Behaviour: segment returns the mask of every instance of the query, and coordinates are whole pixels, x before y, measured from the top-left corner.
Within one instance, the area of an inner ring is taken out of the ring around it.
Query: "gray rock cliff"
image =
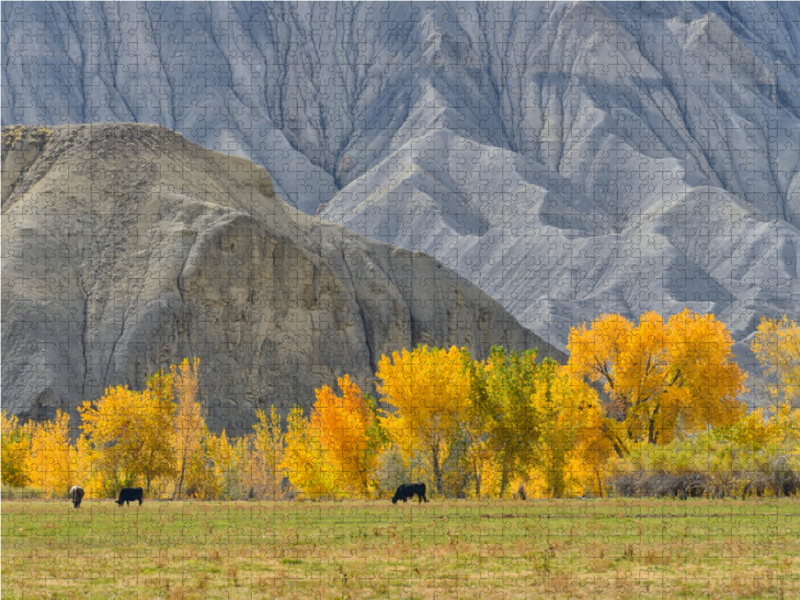
[[[314,400],[314,390],[347,373],[370,391],[380,355],[419,344],[467,346],[476,357],[484,357],[493,343],[514,349],[539,348],[541,356],[565,357],[518,323],[497,302],[429,256],[368,239],[345,228],[302,213],[278,199],[267,171],[244,159],[209,151],[160,126],[107,124],[42,129],[4,128],[2,174],[2,406],[11,412],[38,419],[51,417],[57,408],[74,412],[78,403],[99,397],[107,386],[126,384],[141,390],[148,374],[188,356],[201,358],[203,390],[211,426],[237,433],[251,424],[255,410],[275,404],[283,413],[296,404],[308,407]]]

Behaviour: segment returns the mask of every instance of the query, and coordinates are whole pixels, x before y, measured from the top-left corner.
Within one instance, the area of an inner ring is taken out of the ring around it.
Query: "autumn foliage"
[[[376,377],[381,381],[378,387],[383,399],[395,407],[395,412],[383,414],[382,425],[392,442],[398,446],[406,458],[410,459],[415,452],[422,455],[426,464],[430,469],[436,491],[441,493],[444,487],[443,466],[456,446],[457,436],[469,405],[471,379],[466,375],[470,357],[466,350],[453,347],[449,350],[421,346],[411,352],[403,351],[381,359]]]
[[[28,474],[28,457],[30,453],[30,426],[21,426],[17,417],[13,415],[8,417],[3,410],[0,414],[0,462],[2,483],[9,486],[19,488],[26,486],[30,480]]]
[[[374,403],[364,396],[360,388],[346,375],[337,381],[342,394],[338,397],[328,385],[316,391],[316,401],[308,422],[297,409],[290,413],[284,459],[281,464],[286,471],[292,484],[309,497],[336,496],[369,497],[375,486],[374,474],[381,445],[381,434],[377,421]]]
[[[51,421],[46,421],[31,429],[30,451],[27,456],[26,473],[31,485],[38,488],[56,490],[63,494],[67,493],[75,480],[76,460],[76,453],[70,443],[69,418],[68,414],[58,411],[55,419]]]
[[[82,436],[87,442],[95,461],[97,484],[107,491],[116,494],[119,489],[140,480],[144,480],[148,495],[154,479],[171,476],[176,472],[175,457],[173,447],[175,439],[174,423],[175,407],[173,402],[172,375],[161,372],[151,377],[145,390],[141,392],[132,391],[122,386],[107,390],[106,395],[96,403],[86,402],[78,410],[81,417]]]
[[[622,425],[610,428],[615,446],[619,453],[625,453],[630,443],[644,438],[650,443],[668,443],[677,435],[694,433],[710,425],[730,425],[742,417],[744,408],[736,396],[745,390],[744,383],[746,375],[735,362],[731,351],[733,341],[725,326],[711,315],[692,314],[687,310],[670,318],[666,323],[659,314],[650,312],[642,315],[638,326],[618,315],[606,315],[596,320],[590,328],[583,326],[572,329],[567,349],[570,353],[568,368],[573,376],[602,384],[610,400],[608,413]]]
[[[177,462],[175,466],[179,476],[174,495],[178,497],[182,497],[187,468],[201,459],[199,455],[202,449],[202,440],[208,435],[202,407],[199,401],[199,359],[195,358],[191,365],[187,358],[178,366],[172,365],[170,372],[177,401],[177,407],[174,422],[174,446]]]
[[[327,385],[316,392],[317,401],[311,416],[311,425],[316,431],[322,446],[325,450],[327,461],[335,472],[336,487],[358,496],[367,497],[374,486],[372,475],[374,471],[380,442],[376,436],[374,407],[369,406],[359,387],[347,375],[337,380],[343,396],[337,396]]]
[[[800,399],[800,325],[784,316],[780,319],[763,318],[757,327],[756,335],[752,343],[751,348],[764,370],[764,382],[769,395],[775,400],[783,400],[791,402]]]
[[[282,496],[283,482],[284,477],[281,465],[284,459],[285,449],[285,437],[280,419],[273,405],[268,418],[263,410],[256,411],[257,422],[254,426],[254,433],[252,437],[253,454],[250,464],[250,474],[252,478],[253,489],[255,496],[276,500]]]
[[[151,496],[200,499],[369,498],[390,495],[399,482],[426,481],[431,497],[563,497],[620,493],[630,482],[675,480],[701,473],[714,493],[761,493],[767,489],[787,491],[795,480],[769,478],[765,473],[785,473],[800,465],[800,410],[793,405],[800,394],[800,327],[786,319],[761,321],[752,348],[764,368],[763,386],[775,405],[747,412],[739,396],[745,389],[745,374],[734,361],[731,335],[716,317],[685,311],[666,320],[654,313],[643,314],[637,325],[618,315],[606,315],[571,330],[568,365],[495,347],[484,361],[475,361],[466,349],[418,347],[381,357],[376,374],[377,401],[346,375],[338,379],[338,390],[323,385],[307,415],[297,406],[282,419],[273,406],[269,413],[257,409],[252,433],[235,438],[208,430],[197,358],[152,375],[143,391],[117,386],[78,409],[80,436],[71,441],[69,415],[59,412],[53,421],[24,424],[2,413],[2,484],[16,488],[28,486],[62,497],[73,484],[82,483],[91,498],[113,496],[121,486],[143,484]]]

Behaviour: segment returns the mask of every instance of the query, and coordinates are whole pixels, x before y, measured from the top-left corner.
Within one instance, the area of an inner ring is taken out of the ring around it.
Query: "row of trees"
[[[2,412],[2,483],[17,487],[31,486],[49,493],[62,494],[74,484],[82,483],[94,497],[114,494],[121,487],[143,481],[149,493],[155,480],[174,479],[174,494],[180,495],[187,468],[204,442],[210,449],[218,439],[207,431],[199,398],[198,359],[190,364],[188,359],[166,372],[162,371],[150,377],[145,390],[138,392],[123,386],[108,389],[102,398],[94,402],[85,402],[79,409],[81,433],[75,444],[71,443],[69,415],[58,410],[55,420],[21,425],[15,416],[8,417]]]
[[[800,393],[800,327],[787,320],[762,320],[752,348],[765,367],[766,391],[776,399],[776,410],[749,413],[740,399],[746,375],[734,361],[730,333],[714,316],[686,312],[665,319],[654,313],[644,314],[637,325],[617,315],[607,315],[571,331],[568,363],[562,366],[547,358],[538,363],[534,352],[514,353],[495,346],[485,361],[475,361],[465,349],[420,347],[381,358],[376,376],[379,399],[368,396],[346,375],[338,380],[338,392],[326,386],[316,391],[316,401],[308,416],[296,407],[282,423],[273,408],[269,416],[259,410],[252,433],[234,440],[208,430],[199,396],[198,359],[155,374],[141,393],[120,386],[79,408],[81,434],[73,445],[69,438],[69,416],[60,412],[53,422],[21,424],[2,415],[2,477],[5,484],[19,487],[27,485],[60,495],[79,481],[94,498],[112,495],[122,486],[143,483],[150,494],[166,497],[231,498],[244,496],[278,498],[296,494],[312,498],[373,497],[388,494],[402,481],[426,481],[436,494],[453,497],[503,497],[526,489],[529,496],[605,495],[609,474],[661,449],[704,439],[733,440],[741,446],[772,443],[796,455],[800,412],[790,406]]]

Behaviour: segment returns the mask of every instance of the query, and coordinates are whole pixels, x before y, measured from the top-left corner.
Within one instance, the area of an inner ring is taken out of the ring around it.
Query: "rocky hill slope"
[[[40,125],[131,120],[165,125],[210,148],[250,158],[272,173],[279,195],[300,210],[348,226],[372,238],[431,254],[481,287],[544,338],[563,349],[570,326],[608,311],[635,317],[648,309],[668,314],[685,308],[715,312],[732,328],[741,358],[760,315],[784,313],[799,319],[797,270],[800,140],[799,3],[347,3],[3,3],[3,8],[2,122]]]
[[[255,409],[275,404],[284,412],[297,403],[308,407],[314,400],[313,390],[347,373],[369,390],[381,354],[421,344],[466,346],[477,356],[485,356],[493,343],[516,349],[537,348],[561,360],[563,356],[523,327],[494,300],[428,256],[370,240],[343,227],[304,214],[278,199],[267,171],[249,161],[209,151],[158,125],[106,125],[2,129],[2,405],[5,410],[35,418],[48,418],[59,408],[73,412],[79,402],[99,397],[107,386],[125,384],[141,390],[149,373],[187,357],[199,356],[203,370],[203,392],[212,426],[235,432],[251,422]]]

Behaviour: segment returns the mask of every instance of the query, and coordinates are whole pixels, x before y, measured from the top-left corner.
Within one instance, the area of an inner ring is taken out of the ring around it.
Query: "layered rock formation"
[[[380,355],[419,344],[465,346],[482,358],[495,343],[514,349],[539,348],[542,355],[565,358],[519,324],[497,302],[429,256],[370,240],[339,225],[326,223],[290,207],[275,195],[269,173],[247,160],[209,151],[164,128],[147,125],[95,125],[46,128],[4,128],[2,175],[2,408],[30,418],[50,418],[57,408],[74,412],[78,403],[99,397],[107,386],[125,384],[141,390],[149,373],[189,356],[201,357],[203,390],[211,426],[237,433],[252,422],[254,410],[274,404],[284,413],[292,406],[313,404],[314,389],[348,373],[367,390],[373,390],[373,377]]]

